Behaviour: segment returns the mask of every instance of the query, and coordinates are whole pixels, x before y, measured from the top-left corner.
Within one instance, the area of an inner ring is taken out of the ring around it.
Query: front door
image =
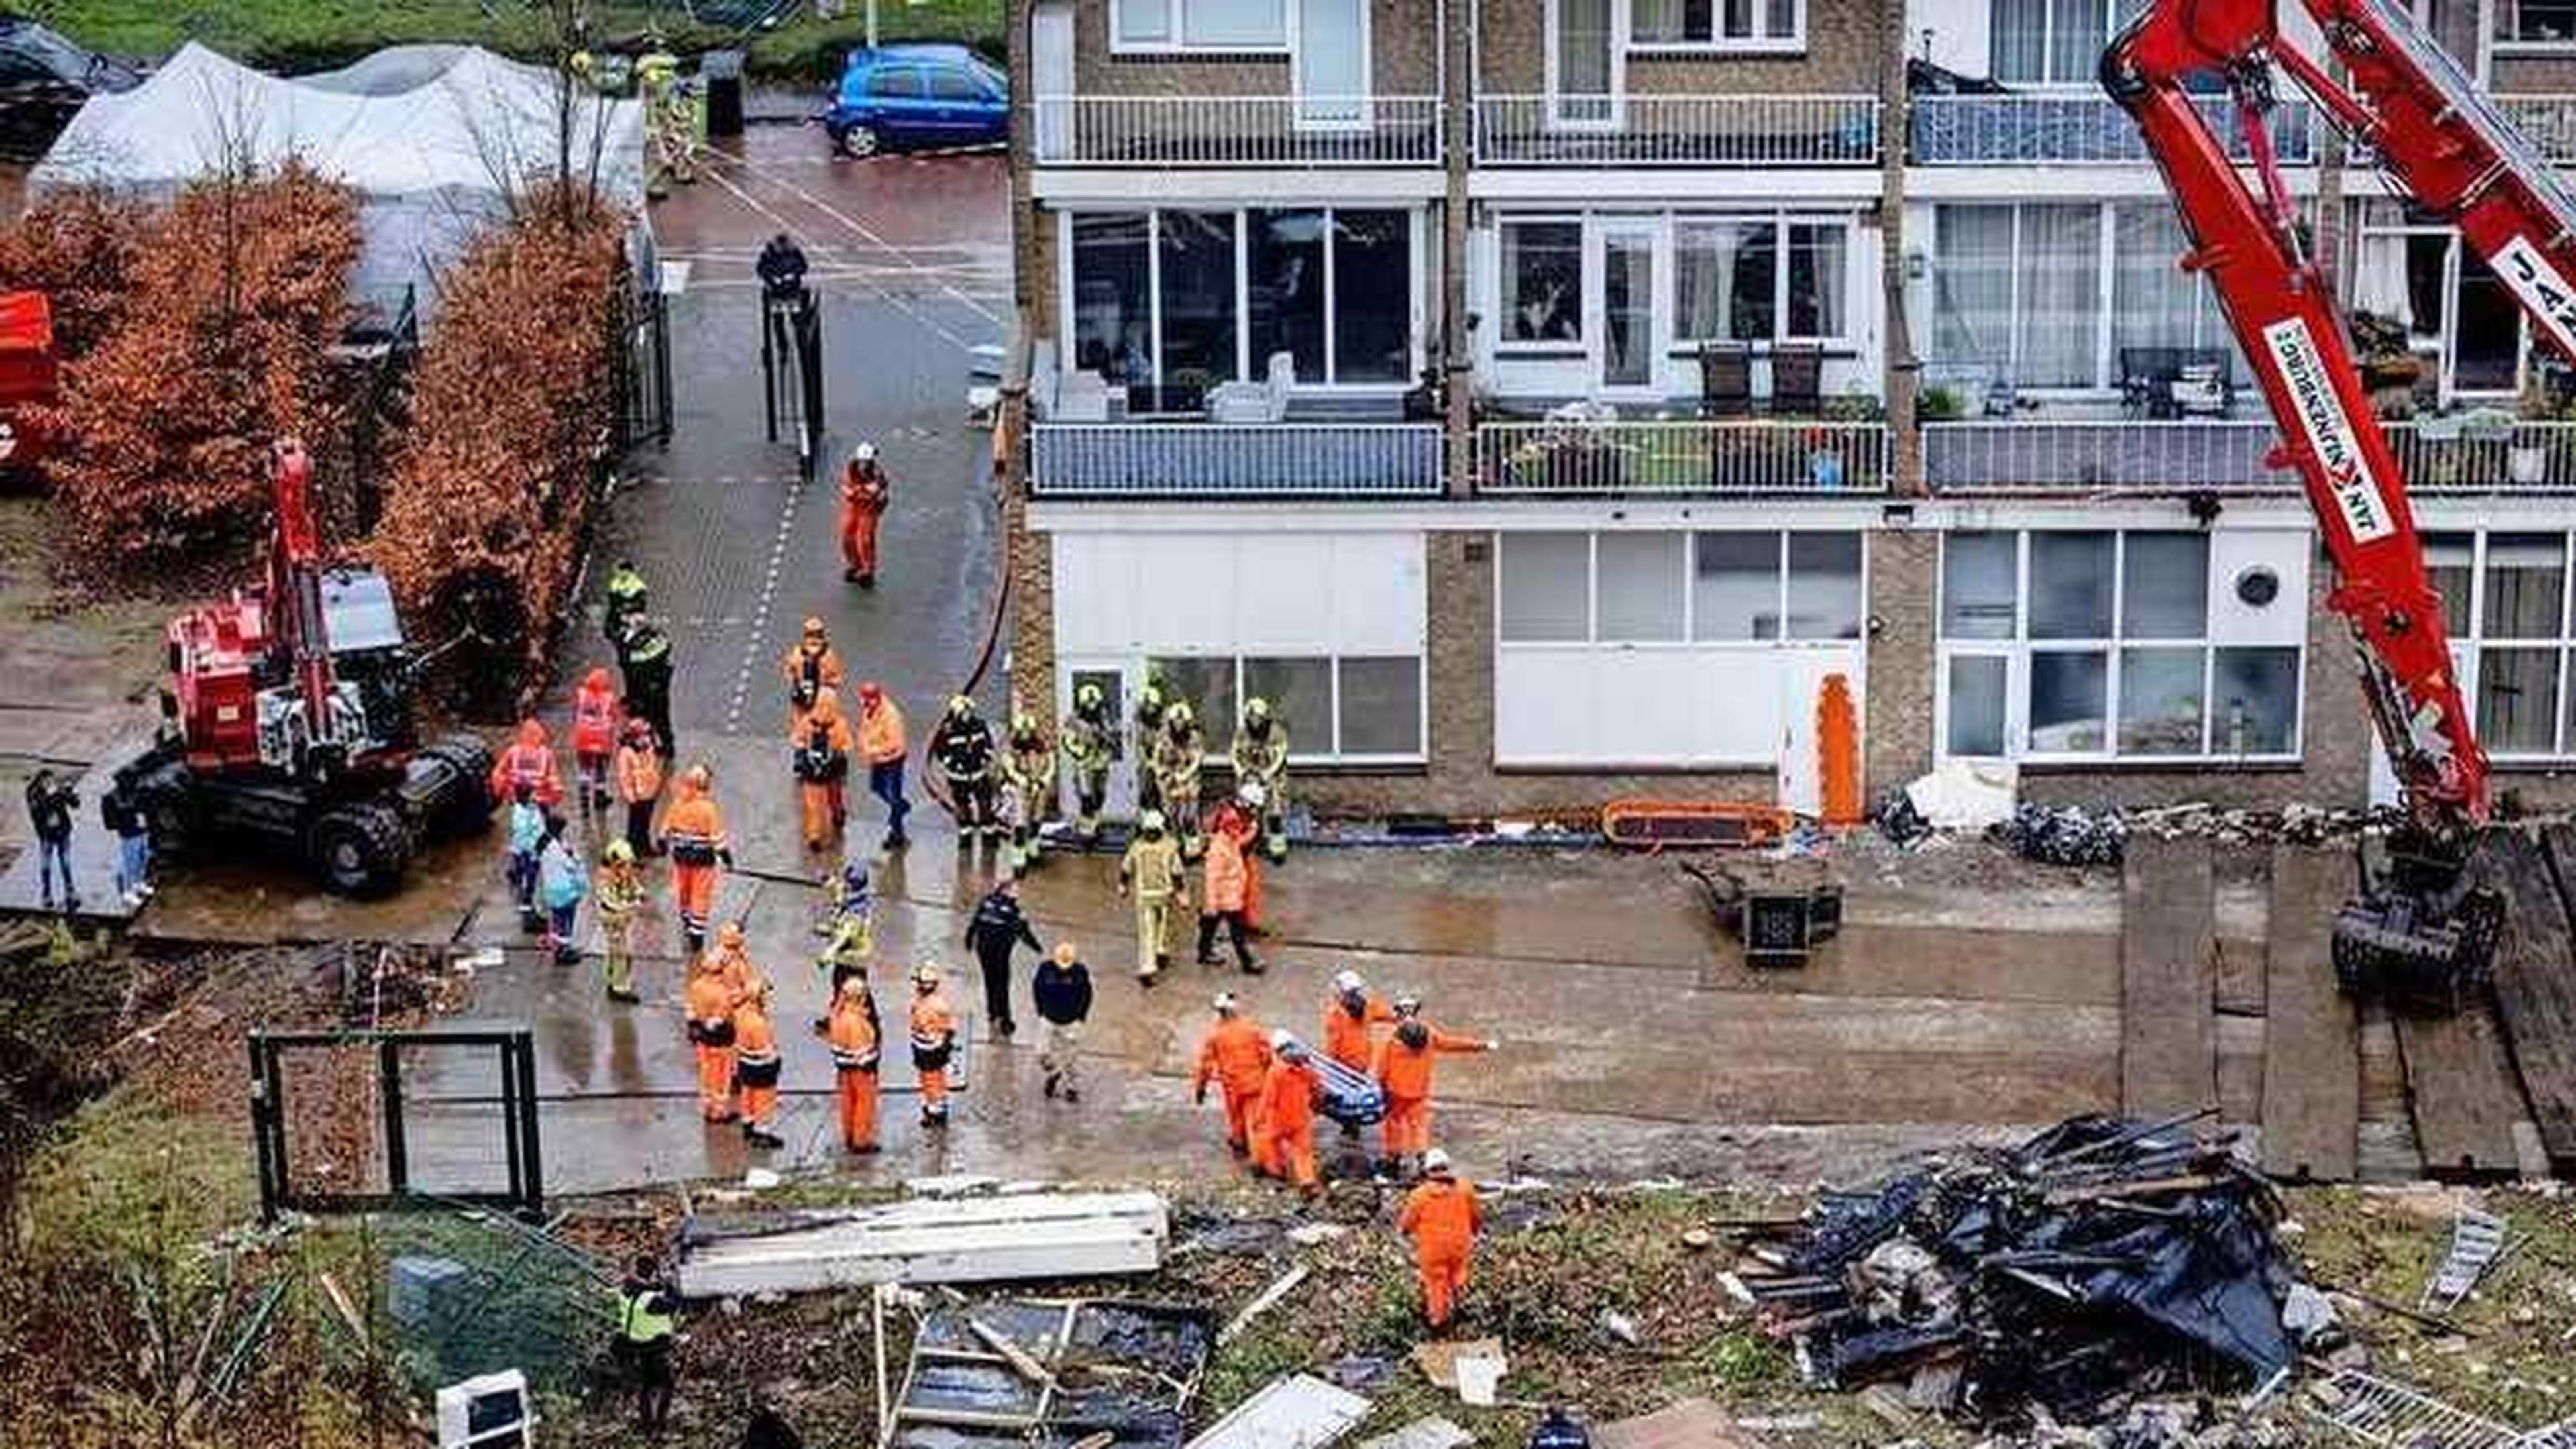
[[[1655,382],[1656,325],[1655,234],[1651,229],[1610,226],[1594,232],[1597,253],[1591,273],[1598,278],[1597,323],[1593,333],[1599,338],[1597,385],[1604,393],[1639,393],[1651,391]]]
[[[1302,129],[1350,129],[1368,125],[1369,55],[1368,0],[1292,0],[1296,125]]]

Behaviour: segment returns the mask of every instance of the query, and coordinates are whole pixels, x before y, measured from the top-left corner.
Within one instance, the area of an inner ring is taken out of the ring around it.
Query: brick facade
[[[1109,34],[1110,12],[1107,0],[1084,0],[1075,9],[1075,79],[1078,94],[1156,96],[1286,96],[1291,90],[1289,55],[1287,49],[1239,54],[1113,53]],[[1438,29],[1433,0],[1370,0],[1371,89],[1385,95],[1432,95],[1438,90]]]
[[[1806,47],[1797,54],[1707,54],[1631,49],[1626,59],[1626,84],[1632,94],[1733,94],[1876,93],[1879,88],[1882,0],[1807,0]],[[1479,18],[1480,87],[1490,94],[1537,95],[1545,86],[1545,0],[1503,0],[1485,7]]]

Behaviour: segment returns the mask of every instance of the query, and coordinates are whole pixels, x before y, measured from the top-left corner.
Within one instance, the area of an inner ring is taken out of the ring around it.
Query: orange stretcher
[[[1601,833],[1614,844],[1645,849],[1722,847],[1761,848],[1778,843],[1796,826],[1794,812],[1777,806],[1726,802],[1691,802],[1631,798],[1605,804],[1601,812]]]

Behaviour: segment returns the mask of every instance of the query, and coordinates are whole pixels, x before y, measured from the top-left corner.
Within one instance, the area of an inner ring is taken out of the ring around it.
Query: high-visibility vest
[[[676,1330],[675,1317],[667,1311],[657,1311],[653,1306],[654,1299],[666,1297],[667,1291],[658,1284],[626,1293],[621,1296],[620,1334],[628,1343],[650,1344],[670,1339]]]

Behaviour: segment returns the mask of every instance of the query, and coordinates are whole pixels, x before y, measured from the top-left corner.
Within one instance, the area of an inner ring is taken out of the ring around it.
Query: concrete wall
[[[1864,736],[1864,796],[1873,800],[1929,770],[1936,738],[1934,712],[1940,536],[1935,530],[1874,530],[1867,538],[1871,632],[1868,642],[1868,682]]]

